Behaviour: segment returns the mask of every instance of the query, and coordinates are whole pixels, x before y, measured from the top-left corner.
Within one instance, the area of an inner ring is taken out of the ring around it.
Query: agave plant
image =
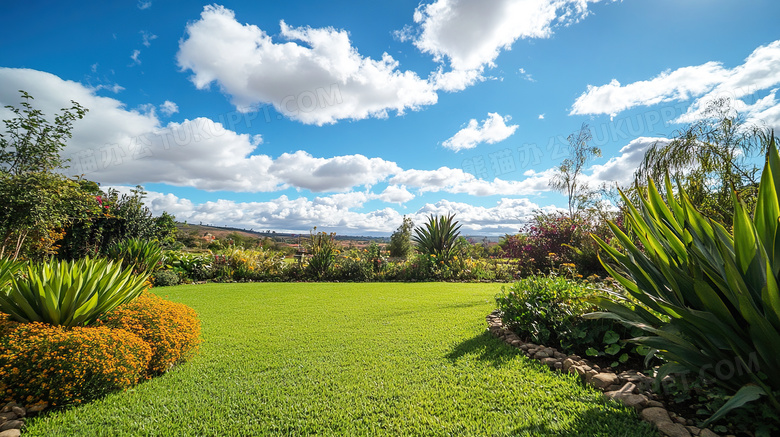
[[[154,241],[145,241],[133,238],[117,243],[109,247],[108,252],[108,256],[115,260],[122,260],[122,266],[127,267],[132,266],[135,273],[138,274],[145,272],[151,273],[159,267],[163,258],[163,252],[158,242]]]
[[[0,290],[0,311],[9,314],[18,322],[40,322],[71,327],[90,325],[102,314],[137,297],[143,290],[148,273],[136,276],[130,267],[124,269],[121,264],[105,259],[93,259],[86,258],[76,261],[60,261],[54,260],[40,264],[30,264],[23,268],[20,277],[11,276],[10,286]]]
[[[24,264],[21,262],[7,258],[0,258],[0,293],[4,293],[10,285],[11,281],[14,276],[16,272],[20,270]]]
[[[628,206],[627,224],[641,243],[642,250],[612,222],[610,227],[624,249],[624,253],[596,238],[602,249],[619,265],[618,269],[601,260],[605,268],[640,305],[634,305],[622,296],[611,299],[596,298],[593,302],[610,312],[596,313],[590,317],[611,317],[644,330],[649,335],[632,340],[657,350],[669,363],[660,370],[659,377],[683,370],[691,371],[734,393],[730,400],[708,420],[712,422],[730,410],[765,395],[774,409],[780,412],[780,290],[780,233],[777,228],[780,217],[780,158],[773,138],[770,143],[767,161],[762,174],[757,202],[752,220],[743,202],[734,194],[733,235],[722,225],[701,215],[679,184],[676,197],[668,177],[665,182],[665,200],[652,181],[635,208],[624,194],[623,199]],[[739,372],[719,372],[718,368],[737,368]]]
[[[454,219],[454,214],[446,216],[435,216],[431,215],[423,227],[418,227],[414,229],[415,235],[411,238],[417,244],[417,250],[426,255],[433,255],[441,261],[447,262],[455,255],[457,238],[460,234],[459,230],[461,226]]]

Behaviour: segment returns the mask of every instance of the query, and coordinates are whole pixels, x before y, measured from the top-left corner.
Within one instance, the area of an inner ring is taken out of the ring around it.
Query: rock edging
[[[637,410],[642,419],[653,424],[663,435],[671,437],[718,437],[721,436],[708,428],[702,429],[695,427],[693,421],[679,416],[667,410],[657,394],[651,390],[655,379],[636,371],[627,371],[617,374],[608,369],[603,370],[598,366],[576,355],[567,356],[554,348],[523,341],[520,337],[503,325],[499,310],[495,310],[486,317],[488,330],[493,336],[498,337],[511,346],[521,349],[529,357],[535,359],[546,365],[551,369],[578,375],[586,383],[602,391],[604,397],[621,403]],[[724,437],[734,437],[732,434]]]
[[[8,403],[0,409],[0,437],[20,437],[21,429],[24,425],[27,418],[41,413],[48,405],[44,403],[30,406],[26,408],[12,401]]]

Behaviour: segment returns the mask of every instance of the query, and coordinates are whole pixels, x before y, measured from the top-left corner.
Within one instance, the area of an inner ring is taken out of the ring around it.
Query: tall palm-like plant
[[[736,394],[709,421],[715,420],[730,410],[763,396],[780,413],[780,288],[780,228],[780,157],[772,137],[766,164],[761,177],[755,209],[752,219],[744,203],[733,193],[733,235],[723,225],[706,217],[697,210],[680,184],[676,197],[668,176],[665,183],[666,195],[664,200],[651,179],[646,193],[635,206],[623,195],[628,208],[626,223],[641,242],[642,250],[613,223],[609,225],[625,251],[619,251],[597,238],[600,246],[620,268],[601,261],[609,273],[623,285],[628,294],[643,305],[635,305],[617,294],[614,299],[595,299],[594,303],[610,311],[591,316],[615,318],[645,331],[649,335],[632,340],[658,350],[670,363],[660,370],[661,375],[683,370],[692,371]],[[726,368],[739,369],[734,372],[718,371]],[[658,317],[646,307],[663,316]]]
[[[459,230],[461,226],[454,219],[454,213],[446,216],[435,216],[431,215],[426,223],[422,227],[418,227],[414,229],[415,235],[411,238],[416,244],[418,251],[427,255],[434,255],[441,261],[448,262],[455,254],[457,238],[460,234]]]

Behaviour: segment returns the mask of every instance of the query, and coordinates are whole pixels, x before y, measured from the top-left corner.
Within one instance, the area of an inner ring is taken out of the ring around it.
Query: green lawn
[[[31,421],[24,435],[56,436],[177,435],[244,436],[255,435],[462,435],[485,436],[513,435],[594,436],[656,436],[649,426],[639,420],[633,412],[602,401],[600,393],[584,387],[571,377],[552,372],[486,333],[485,317],[494,307],[493,296],[501,286],[493,284],[429,283],[421,284],[275,283],[271,284],[212,284],[153,289],[156,293],[191,306],[200,314],[204,341],[200,354],[188,363],[124,393],[118,393],[87,405]]]

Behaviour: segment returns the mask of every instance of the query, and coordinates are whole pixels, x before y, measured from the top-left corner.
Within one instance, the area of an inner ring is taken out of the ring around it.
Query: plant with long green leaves
[[[16,273],[23,267],[24,263],[19,261],[14,260],[9,258],[0,258],[0,293],[5,293],[10,285],[12,279]]]
[[[416,244],[418,251],[426,255],[433,255],[440,261],[446,263],[450,261],[457,251],[457,239],[460,234],[459,230],[461,226],[458,222],[454,220],[454,213],[446,216],[437,216],[431,215],[426,223],[422,226],[414,229],[415,235],[411,238]]]
[[[160,244],[156,241],[147,241],[134,238],[120,242],[109,247],[108,252],[108,256],[115,260],[122,260],[123,267],[132,267],[135,274],[151,273],[160,267],[163,259],[163,253]]]
[[[69,327],[90,325],[95,322],[100,315],[136,298],[144,289],[148,274],[134,275],[131,267],[125,268],[119,263],[105,259],[95,259],[85,258],[77,261],[63,261],[53,260],[43,263],[29,264],[21,270],[22,275],[12,276],[10,286],[0,290],[0,311],[9,314],[19,322],[41,322]]]
[[[774,410],[780,412],[780,291],[778,287],[780,280],[780,156],[772,138],[759,187],[757,200],[752,220],[744,203],[734,194],[733,235],[721,224],[706,217],[697,210],[680,184],[676,196],[669,178],[665,180],[666,195],[664,199],[652,181],[636,207],[622,194],[627,206],[626,223],[642,245],[642,250],[612,222],[610,227],[625,251],[620,251],[597,238],[599,245],[621,269],[602,261],[609,273],[625,287],[627,295],[594,299],[594,303],[610,312],[592,314],[591,317],[610,317],[642,329],[649,335],[632,339],[656,350],[669,362],[659,370],[659,378],[674,372],[691,371],[734,393],[730,400],[709,419],[710,423],[732,410],[765,395]],[[717,369],[724,362],[741,371],[722,375]]]
[[[335,262],[337,248],[337,244],[335,238],[336,233],[319,232],[315,234],[312,230],[309,240],[306,245],[311,256],[306,267],[308,274],[318,280],[325,278],[330,272]]]

